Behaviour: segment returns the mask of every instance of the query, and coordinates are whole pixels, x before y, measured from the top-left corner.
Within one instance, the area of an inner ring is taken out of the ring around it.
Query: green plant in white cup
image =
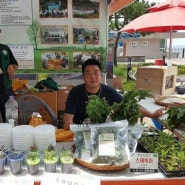
[[[48,172],[54,173],[56,172],[56,168],[58,160],[55,148],[53,145],[49,145],[47,149],[47,150],[44,151],[43,157],[43,161],[45,165],[45,171]]]
[[[27,166],[28,173],[32,175],[38,174],[39,170],[39,165],[41,161],[41,155],[37,147],[38,146],[33,145],[35,146],[31,146],[29,151],[28,152],[25,157]]]

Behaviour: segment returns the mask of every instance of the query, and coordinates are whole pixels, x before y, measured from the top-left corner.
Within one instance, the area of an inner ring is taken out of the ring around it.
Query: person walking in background
[[[95,58],[91,58],[87,60],[86,60],[82,66],[82,72],[84,83],[76,86],[71,89],[68,95],[68,97],[66,103],[64,115],[63,117],[64,129],[68,130],[70,128],[70,124],[82,124],[84,120],[88,117],[86,113],[86,106],[88,101],[88,97],[91,95],[96,95],[100,97],[101,98],[105,98],[109,105],[113,105],[114,102],[118,102],[117,103],[121,102],[124,97],[112,87],[101,83],[102,74],[102,70],[101,65],[98,60],[94,59]],[[141,107],[140,106],[140,110],[141,112],[143,117],[157,118],[163,115],[162,111],[163,113],[164,108],[161,108],[152,113]]]
[[[14,95],[14,92],[12,86],[12,79],[16,70],[18,67],[18,63],[13,55],[13,54],[9,47],[6,45],[0,43],[0,108],[1,116],[4,122],[6,122],[5,108],[5,104],[9,98],[10,95]],[[0,32],[1,34],[1,29]]]

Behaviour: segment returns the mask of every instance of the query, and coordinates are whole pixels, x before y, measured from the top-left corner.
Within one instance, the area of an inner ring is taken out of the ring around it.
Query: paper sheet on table
[[[151,112],[153,112],[158,109],[162,107],[161,105],[156,104],[154,98],[146,98],[144,99],[143,99],[139,102],[140,106],[141,106],[147,110]]]
[[[16,176],[12,175],[7,178],[7,176],[5,177],[1,177],[0,180],[0,184],[3,185],[33,185],[34,183],[34,178],[32,177],[27,177],[29,176],[23,177],[22,176],[20,177]]]
[[[43,176],[41,181],[41,185],[61,185],[59,184],[66,185],[74,185],[72,184],[79,185],[100,185],[100,179],[93,176],[86,176],[74,174],[70,174],[56,173],[47,173],[45,172]]]

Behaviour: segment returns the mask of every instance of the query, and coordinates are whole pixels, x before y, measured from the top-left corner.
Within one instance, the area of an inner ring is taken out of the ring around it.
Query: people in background
[[[96,95],[107,100],[108,104],[111,105],[115,102],[120,103],[118,102],[122,101],[123,96],[117,92],[114,88],[107,85],[101,83],[102,77],[102,70],[101,65],[98,60],[94,59],[95,58],[91,58],[87,60],[86,60],[82,66],[82,72],[84,83],[76,86],[70,91],[67,99],[66,104],[65,111],[63,119],[64,127],[65,129],[69,129],[71,123],[72,124],[82,124],[84,120],[88,117],[86,113],[86,106],[88,99],[89,95]],[[142,112],[143,117],[157,118],[161,116],[162,116],[164,108],[159,109],[152,113],[143,108],[140,108],[141,114]]]
[[[99,44],[99,40],[94,36],[93,37],[93,43],[95,44]]]
[[[10,95],[14,95],[13,89],[12,86],[12,79],[16,70],[18,67],[18,63],[14,57],[10,49],[7,45],[1,44],[0,45],[0,108],[1,116],[4,122],[6,122],[5,108],[5,104],[9,98]],[[0,32],[1,34],[1,30]]]

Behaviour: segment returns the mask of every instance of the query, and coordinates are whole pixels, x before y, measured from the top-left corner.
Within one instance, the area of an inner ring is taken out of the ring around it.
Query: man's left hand
[[[14,66],[15,65],[10,65],[12,64],[8,65],[7,69],[7,73],[9,77],[10,81],[13,77],[16,69]]]

